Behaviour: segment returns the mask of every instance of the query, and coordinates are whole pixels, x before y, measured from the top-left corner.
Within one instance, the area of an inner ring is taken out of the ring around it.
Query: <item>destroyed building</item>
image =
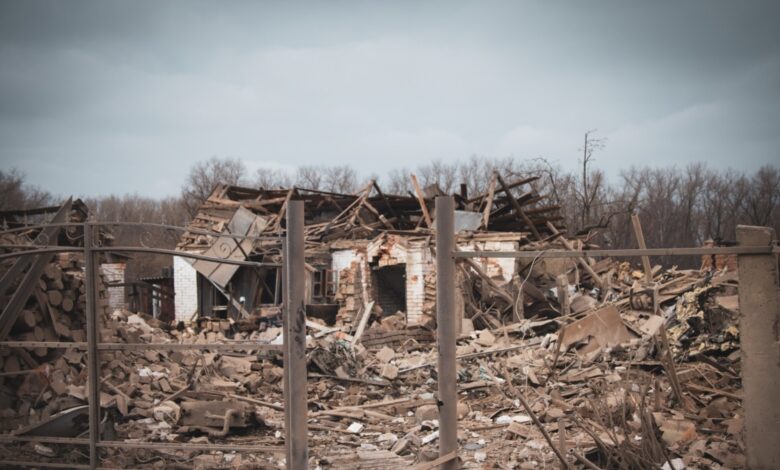
[[[437,187],[430,187],[408,195],[385,195],[374,181],[355,194],[341,194],[297,188],[276,190],[253,189],[222,185],[217,187],[200,207],[189,227],[221,233],[258,237],[281,232],[287,200],[304,200],[307,249],[307,312],[325,319],[332,325],[337,320],[349,323],[370,306],[377,317],[402,312],[407,325],[422,324],[433,316],[435,286],[432,244],[435,222],[431,218],[434,197],[443,194]],[[187,321],[195,315],[239,318],[268,309],[277,312],[281,302],[281,265],[282,247],[279,240],[247,240],[237,243],[231,239],[184,233],[178,246],[178,250],[234,259],[246,259],[268,263],[270,267],[254,268],[230,266],[176,257],[174,263],[177,320]],[[465,250],[514,251],[532,242],[535,237],[552,235],[553,223],[561,219],[557,206],[546,204],[546,198],[532,188],[535,177],[500,184],[494,179],[489,192],[469,198],[467,194],[459,195],[456,228],[461,235],[459,246]],[[511,283],[519,273],[514,259],[486,258],[479,262],[482,272],[500,287]],[[519,192],[517,196],[506,188]]]
[[[285,216],[289,200],[303,200],[305,205],[305,391],[310,468],[432,468],[451,460],[465,468],[720,468],[746,468],[746,410],[742,351],[759,344],[743,344],[741,260],[703,255],[701,270],[687,270],[619,260],[589,244],[587,237],[568,237],[555,207],[532,188],[533,177],[506,183],[497,174],[485,195],[456,194],[456,249],[475,256],[459,258],[455,279],[457,317],[463,320],[456,339],[458,452],[439,454],[441,402],[436,337],[436,222],[432,217],[437,188],[417,189],[412,195],[387,195],[374,183],[353,195],[300,189],[267,190],[218,185],[179,238],[172,272],[146,280],[121,280],[115,273],[130,254],[99,251],[95,303],[100,348],[98,399],[90,402],[85,263],[82,252],[87,209],[78,202],[38,211],[3,213],[0,308],[0,463],[14,469],[20,461],[88,468],[89,405],[98,403],[102,466],[121,468],[282,468],[289,465],[284,453],[290,411],[284,404],[285,363],[278,345],[282,344],[283,275]],[[138,281],[175,289],[174,297],[145,297],[127,288]],[[10,257],[43,245],[57,245],[63,252]],[[769,238],[764,251],[774,262],[773,282],[777,284],[776,242]],[[97,232],[99,246],[111,246],[111,232],[104,227]],[[253,267],[217,263],[219,259],[258,261]],[[161,321],[156,314],[173,307],[176,321]],[[213,255],[211,260],[185,260],[186,252]],[[575,252],[566,257],[540,256],[550,252]],[[73,221],[74,226],[56,230],[61,220]]]

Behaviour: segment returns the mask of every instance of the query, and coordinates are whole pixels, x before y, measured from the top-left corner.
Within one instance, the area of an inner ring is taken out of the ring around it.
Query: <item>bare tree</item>
[[[286,171],[279,169],[260,168],[256,170],[254,184],[258,187],[264,189],[272,189],[285,188],[293,185],[292,177]]]
[[[321,167],[313,166],[301,166],[297,168],[295,185],[306,189],[319,190],[323,190],[323,184],[324,176],[322,173]]]
[[[139,244],[159,248],[174,249],[182,232],[165,230],[157,228],[122,225],[121,222],[141,222],[171,225],[182,227],[190,220],[182,199],[174,197],[155,199],[134,194],[121,196],[112,195],[85,199],[86,204],[95,220],[99,222],[117,222],[117,225],[109,225],[116,246],[139,246]],[[145,253],[135,253],[127,262],[125,275],[128,280],[134,280],[146,276],[159,276],[163,269],[172,265],[172,256]]]
[[[604,149],[605,139],[590,136],[597,131],[594,129],[584,133],[584,144],[582,149],[583,155],[581,161],[581,178],[578,190],[581,203],[581,228],[585,228],[591,223],[592,211],[597,199],[601,195],[602,187],[604,180],[604,175],[602,171],[589,168],[594,160],[593,155],[596,150]]]
[[[409,176],[410,172],[406,167],[398,169],[394,169],[389,172],[386,185],[383,181],[383,191],[389,194],[406,195],[412,190],[411,182]]]
[[[444,162],[440,160],[434,160],[433,162],[419,167],[417,173],[423,187],[436,186],[445,193],[450,193],[455,190],[456,181],[456,177],[458,173],[457,164],[452,164]]]
[[[53,198],[50,193],[39,188],[25,183],[25,178],[24,174],[15,169],[7,171],[0,170],[0,210],[23,209],[33,208],[48,205],[53,202]]]
[[[753,225],[760,225],[764,226],[772,224],[772,216],[777,210],[780,199],[780,169],[764,166],[757,171],[751,179],[749,190],[746,197],[742,200],[742,208],[746,217],[746,222]]]
[[[339,166],[330,166],[322,168],[323,178],[323,184],[324,190],[339,193],[351,193],[357,191],[358,181],[357,174],[353,168],[347,165],[341,165]]]
[[[217,184],[239,185],[245,183],[246,167],[240,159],[226,158],[222,159],[215,157],[205,161],[199,162],[192,166],[181,191],[183,201],[189,213],[194,216],[200,204],[207,199]]]

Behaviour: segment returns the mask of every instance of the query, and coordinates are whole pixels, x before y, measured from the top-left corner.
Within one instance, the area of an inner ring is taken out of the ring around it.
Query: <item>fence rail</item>
[[[570,251],[557,249],[545,250],[511,251],[457,251],[453,253],[453,257],[458,258],[567,258],[594,257],[631,257],[654,256],[695,256],[718,255],[763,255],[780,253],[780,247],[766,245],[768,246],[701,247],[667,248],[628,249],[609,249],[575,250]]]

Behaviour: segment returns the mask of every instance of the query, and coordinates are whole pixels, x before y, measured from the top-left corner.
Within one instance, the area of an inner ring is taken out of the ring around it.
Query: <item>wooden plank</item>
[[[503,189],[507,197],[510,201],[515,211],[529,228],[537,240],[542,240],[542,237],[535,226],[533,222],[526,214],[512,193],[499,174],[496,171],[495,175],[499,183]]]
[[[422,191],[414,174],[411,174],[410,177],[415,191],[415,195],[419,203],[422,210],[424,220],[428,228],[432,228],[432,221],[426,205]]]
[[[534,176],[532,177],[524,178],[511,183],[507,187],[511,189],[537,180],[541,178],[538,176]],[[483,193],[479,195],[472,198],[468,199],[467,203],[472,203],[477,202],[487,196],[487,193]],[[499,189],[496,194],[500,193],[504,191],[503,189]]]
[[[494,172],[492,176],[490,181],[488,193],[486,203],[483,214],[482,228],[486,230],[488,229],[489,218],[492,210],[493,205],[494,195],[496,184],[496,173]]]
[[[375,303],[373,300],[369,302],[364,304],[361,317],[351,342],[354,346],[363,334],[368,322],[372,310]]]
[[[640,249],[647,249],[643,234],[642,227],[638,216],[635,212],[631,214],[631,219],[635,236]],[[652,268],[650,264],[649,257],[645,255],[641,257],[642,262],[645,275],[645,282],[648,284],[652,283],[653,278],[652,273]]]
[[[372,180],[372,184],[377,193],[380,197],[387,207],[392,217],[397,218],[395,219],[401,220],[395,212],[391,204],[388,199],[385,195],[381,190],[376,180]]]

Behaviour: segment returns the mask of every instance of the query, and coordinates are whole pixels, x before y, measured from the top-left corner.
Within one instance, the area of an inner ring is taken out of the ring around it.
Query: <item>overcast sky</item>
[[[576,165],[584,131],[595,128],[609,140],[595,163],[613,173],[632,164],[660,165],[705,160],[713,166],[750,170],[780,160],[780,9],[777,2],[702,1],[440,2],[289,2],[69,1],[0,1],[0,169],[20,168],[31,182],[58,194],[91,195],[135,192],[150,196],[176,195],[191,163],[214,156],[242,158],[251,169],[263,166],[290,168],[303,164],[352,164],[361,174],[382,174],[394,167],[411,166],[434,159],[464,159],[475,154],[487,157],[545,157],[568,167]]]

